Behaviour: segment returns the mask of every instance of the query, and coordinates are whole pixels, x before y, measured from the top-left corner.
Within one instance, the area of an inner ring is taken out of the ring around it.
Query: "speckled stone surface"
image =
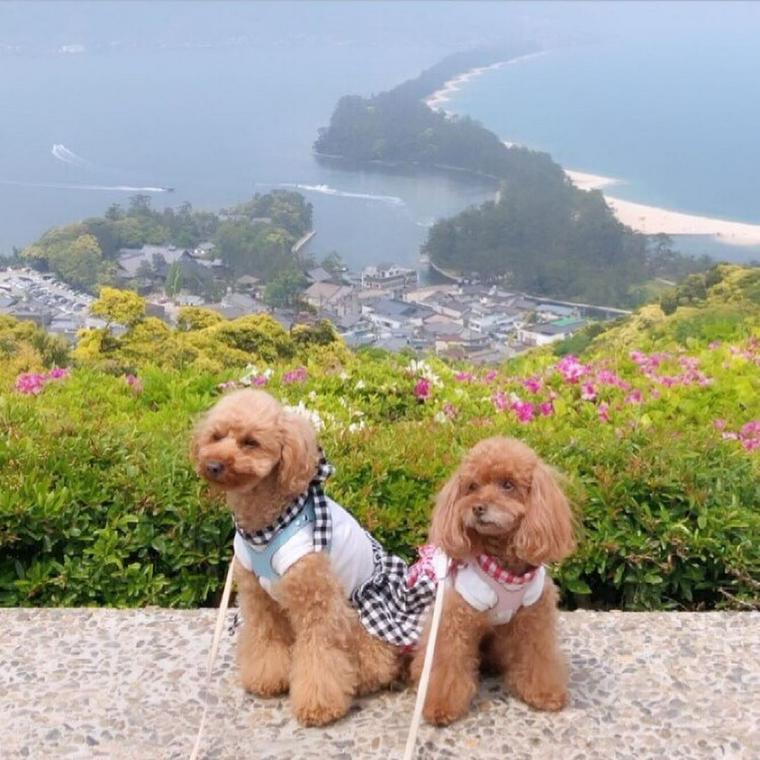
[[[561,615],[562,638],[571,663],[571,703],[559,714],[537,713],[503,692],[496,680],[485,680],[468,718],[446,729],[420,728],[418,758],[509,758],[513,760],[604,758],[760,758],[760,613],[658,613],[654,614],[573,612]],[[205,663],[212,636],[215,611],[0,609],[0,758],[188,758],[202,711]],[[385,693],[359,700],[347,718],[326,729],[302,728],[291,718],[286,699],[259,700],[245,694],[236,683],[232,638],[225,633],[208,697],[211,706],[202,758],[320,758],[324,760],[401,757],[413,705],[412,691]]]

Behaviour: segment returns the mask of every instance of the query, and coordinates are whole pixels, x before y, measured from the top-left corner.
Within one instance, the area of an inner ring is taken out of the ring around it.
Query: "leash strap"
[[[418,688],[413,716],[407,739],[403,760],[413,760],[417,736],[428,689],[438,631],[442,612],[449,562],[448,557],[440,550],[436,550],[433,560],[433,566],[436,574],[437,584],[430,631],[426,647],[421,676]]]
[[[217,617],[213,639],[208,659],[206,676],[204,686],[204,694],[207,694],[210,685],[214,662],[217,654],[224,626],[224,622],[232,589],[234,557],[230,562]],[[190,760],[198,760],[202,740],[208,713],[209,704],[207,696],[204,700],[203,713],[193,749],[190,756]]]

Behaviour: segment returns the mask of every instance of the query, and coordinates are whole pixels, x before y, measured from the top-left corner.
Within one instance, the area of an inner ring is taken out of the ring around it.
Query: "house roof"
[[[322,267],[317,267],[306,272],[307,278],[316,283],[332,279],[332,275],[328,272]]]

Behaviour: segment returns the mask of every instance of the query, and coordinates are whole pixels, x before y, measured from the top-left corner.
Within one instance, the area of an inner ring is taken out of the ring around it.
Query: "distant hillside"
[[[414,79],[373,97],[347,96],[339,100],[328,127],[321,130],[314,146],[316,152],[357,162],[413,163],[421,166],[457,168],[490,177],[500,183],[499,199],[435,223],[423,248],[433,264],[445,270],[504,282],[510,287],[542,295],[580,300],[607,305],[623,306],[639,304],[643,285],[654,276],[678,277],[709,267],[709,260],[680,256],[617,221],[600,192],[583,192],[570,183],[561,167],[544,153],[504,145],[498,136],[468,117],[452,116],[431,109],[421,100],[453,73],[453,66],[483,65],[524,53],[524,49],[482,51],[449,58]]]
[[[277,189],[267,194],[257,194],[247,202],[219,213],[194,210],[188,202],[158,211],[150,207],[150,196],[138,195],[131,198],[126,209],[115,203],[101,216],[50,229],[37,241],[23,250],[19,258],[41,271],[53,271],[62,281],[93,293],[102,285],[116,282],[116,263],[121,249],[138,249],[145,245],[168,245],[192,249],[203,243],[214,242],[214,255],[222,260],[232,275],[250,274],[265,277],[291,270],[296,263],[291,251],[293,245],[312,225],[312,208],[299,193]]]

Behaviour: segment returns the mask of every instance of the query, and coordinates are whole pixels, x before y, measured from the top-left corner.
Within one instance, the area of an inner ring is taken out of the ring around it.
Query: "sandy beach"
[[[511,65],[546,54],[547,51],[539,51],[492,64],[487,66],[475,67],[446,81],[442,87],[430,95],[424,102],[433,110],[443,110],[443,104],[449,101],[452,94],[458,91],[466,83],[488,71],[500,68],[507,65]]]
[[[760,246],[760,224],[752,224],[695,215],[642,204],[625,200],[612,196],[605,192],[605,199],[620,221],[636,230],[645,234],[665,233],[671,235],[702,235],[712,237],[722,243],[743,246]],[[623,183],[619,179],[569,170],[565,170],[567,175],[576,186],[583,190],[602,190]]]
[[[628,201],[608,194],[608,190],[616,185],[625,184],[624,180],[567,169],[565,173],[578,188],[586,191],[595,190],[603,191],[607,202],[621,222],[644,234],[656,234],[708,236],[722,243],[740,246],[760,246],[760,225],[695,215]],[[485,66],[473,68],[449,80],[424,101],[430,108],[448,113],[443,107],[459,89],[470,81],[488,71],[543,55],[549,51],[541,51]],[[512,147],[514,143],[503,141],[507,147]]]

